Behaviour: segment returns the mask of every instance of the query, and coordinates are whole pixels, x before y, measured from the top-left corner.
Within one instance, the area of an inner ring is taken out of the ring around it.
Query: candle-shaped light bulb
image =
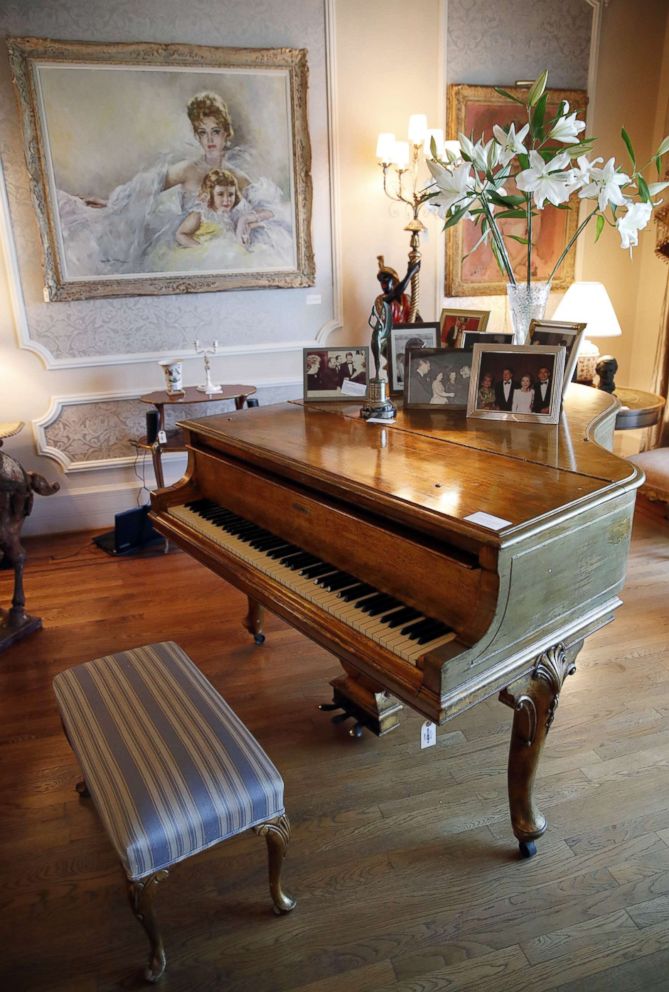
[[[398,169],[404,169],[407,167],[409,160],[409,143],[406,141],[396,141],[394,146],[392,162],[395,164]]]
[[[415,114],[410,116],[409,120],[408,135],[409,141],[415,145],[422,145],[424,140],[427,129],[427,116],[423,114]]]
[[[394,133],[384,132],[378,135],[376,150],[376,157],[379,163],[384,164],[390,164],[393,160],[393,154],[395,143],[395,137]]]

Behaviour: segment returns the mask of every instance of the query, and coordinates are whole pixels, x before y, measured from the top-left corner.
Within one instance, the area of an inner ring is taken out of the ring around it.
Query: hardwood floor
[[[271,914],[263,842],[251,835],[235,838],[175,868],[159,893],[158,906],[168,952],[165,992],[360,992],[464,990],[475,992],[650,992],[669,987],[669,523],[646,504],[637,514],[625,601],[615,622],[591,638],[579,657],[577,674],[567,680],[539,773],[538,799],[550,822],[536,859],[521,861],[509,826],[505,767],[512,713],[492,699],[439,729],[437,747],[420,751],[418,715],[404,710],[401,728],[384,738],[354,741],[315,708],[330,695],[328,680],[340,671],[333,658],[272,617],[265,646],[257,649],[241,626],[245,599],[182,552],[117,560],[96,549],[87,534],[29,541],[28,610],[44,618],[44,630],[0,656],[0,858],[1,866],[0,983],[11,992],[103,992],[144,987],[139,975],[146,951],[144,936],[130,912],[117,860],[91,806],[73,792],[79,770],[61,732],[50,682],[58,671],[91,658],[150,641],[173,638],[183,646],[259,739],[283,774],[293,835],[285,870],[285,886],[299,901],[294,913],[278,919]],[[10,599],[10,575],[0,572],[0,603]]]

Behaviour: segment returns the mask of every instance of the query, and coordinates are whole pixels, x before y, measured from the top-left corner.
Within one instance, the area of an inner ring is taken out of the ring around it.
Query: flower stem
[[[554,266],[548,278],[548,283],[550,284],[556,272],[575,243],[582,232],[590,221],[598,212],[598,206],[579,226],[564,250],[559,257]]]
[[[497,246],[500,257],[502,260],[507,276],[512,284],[516,286],[516,281],[511,267],[503,240],[495,221],[493,214],[487,201],[484,195],[481,195],[480,201],[489,224],[491,232]]]
[[[527,220],[527,279],[526,279],[528,291],[530,286],[531,278],[531,265],[532,243],[532,212],[531,195],[526,194]]]

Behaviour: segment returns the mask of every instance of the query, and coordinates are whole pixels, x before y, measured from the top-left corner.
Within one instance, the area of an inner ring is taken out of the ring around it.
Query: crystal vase
[[[507,284],[507,293],[509,304],[513,334],[513,344],[522,345],[527,342],[530,323],[532,319],[540,319],[544,317],[550,291],[550,283],[539,281],[529,283]]]

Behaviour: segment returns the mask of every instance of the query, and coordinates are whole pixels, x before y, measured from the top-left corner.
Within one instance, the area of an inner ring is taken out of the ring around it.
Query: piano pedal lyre
[[[356,721],[353,727],[349,729],[349,735],[356,738],[362,737],[363,729],[368,729],[377,736],[382,736],[399,726],[399,713],[403,706],[384,689],[378,688],[358,674],[339,676],[331,682],[333,689],[333,702],[318,705],[322,712],[342,710],[331,718],[333,723],[338,724],[350,718]]]

